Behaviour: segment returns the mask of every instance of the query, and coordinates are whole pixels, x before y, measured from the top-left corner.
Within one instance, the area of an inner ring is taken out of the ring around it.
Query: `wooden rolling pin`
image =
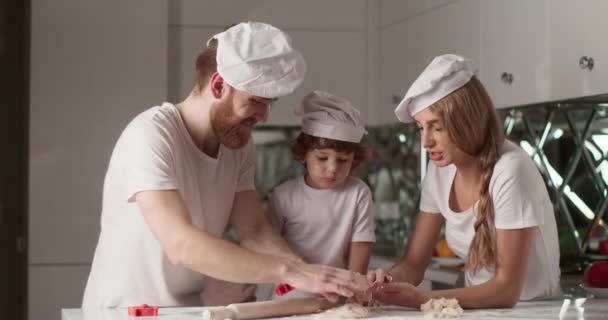
[[[254,319],[275,317],[284,316],[289,316],[298,314],[315,313],[331,307],[335,305],[325,299],[312,297],[313,298],[300,298],[281,300],[233,304],[223,307],[212,307],[203,311],[203,320],[223,320],[228,319],[235,320]]]

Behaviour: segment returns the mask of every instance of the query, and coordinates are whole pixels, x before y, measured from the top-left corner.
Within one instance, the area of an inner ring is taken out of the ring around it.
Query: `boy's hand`
[[[388,272],[380,268],[376,269],[367,273],[366,277],[370,286],[372,287],[376,287],[384,283],[388,283],[392,282],[393,278]]]

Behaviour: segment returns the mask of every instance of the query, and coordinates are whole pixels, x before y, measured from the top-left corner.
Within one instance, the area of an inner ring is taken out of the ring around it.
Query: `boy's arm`
[[[357,272],[362,274],[366,274],[368,269],[372,248],[372,242],[351,242],[349,248],[348,261],[347,265],[349,270]]]

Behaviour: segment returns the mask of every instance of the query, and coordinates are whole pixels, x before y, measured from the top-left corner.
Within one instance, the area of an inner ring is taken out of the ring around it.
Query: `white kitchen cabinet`
[[[380,3],[381,25],[384,27],[400,23],[417,15],[424,14],[425,12],[435,10],[440,7],[446,5],[450,2],[460,0],[409,0],[405,1],[401,0],[381,0]]]
[[[608,1],[602,0],[583,0],[579,1],[563,0],[550,0],[549,5],[549,19],[551,63],[551,100],[593,95],[603,93],[608,93],[608,41],[606,41],[608,34]],[[593,67],[578,64],[582,58],[593,58]]]
[[[479,72],[480,78],[497,108],[526,104],[539,101],[545,101],[549,99],[549,53],[547,15],[547,0],[484,0],[480,2],[481,28],[481,59],[479,65]]]
[[[287,124],[300,125],[301,119],[293,114],[295,107],[300,104],[303,97],[313,90],[321,89],[346,98],[361,112],[361,116],[366,120],[368,108],[367,103],[366,61],[365,57],[366,51],[366,44],[365,33],[361,32],[301,31],[292,31],[292,35],[294,40],[298,45],[307,62],[307,75],[301,86],[292,94],[280,99],[274,104],[269,117],[268,124]]]
[[[396,24],[391,24],[381,30],[381,57],[380,92],[379,97],[380,105],[377,110],[380,123],[393,123],[397,121],[394,115],[394,109],[399,101],[413,82],[435,56],[450,53],[459,54],[470,58],[477,62],[480,55],[480,23],[479,0],[462,0],[448,2],[436,8],[421,13]],[[391,3],[384,3],[383,11],[390,11],[386,6]]]

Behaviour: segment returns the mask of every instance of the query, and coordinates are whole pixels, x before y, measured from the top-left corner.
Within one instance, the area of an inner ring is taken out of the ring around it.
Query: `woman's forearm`
[[[413,266],[412,264],[405,261],[402,261],[394,266],[389,270],[389,274],[393,277],[393,282],[406,282],[411,284],[415,286],[419,285],[423,279],[424,273],[425,268]]]
[[[479,308],[508,308],[512,307],[518,302],[521,292],[521,288],[515,283],[506,282],[495,279],[491,279],[483,284],[462,288],[444,290],[426,291],[422,293],[426,300],[433,298],[457,298],[461,307],[470,309]]]

